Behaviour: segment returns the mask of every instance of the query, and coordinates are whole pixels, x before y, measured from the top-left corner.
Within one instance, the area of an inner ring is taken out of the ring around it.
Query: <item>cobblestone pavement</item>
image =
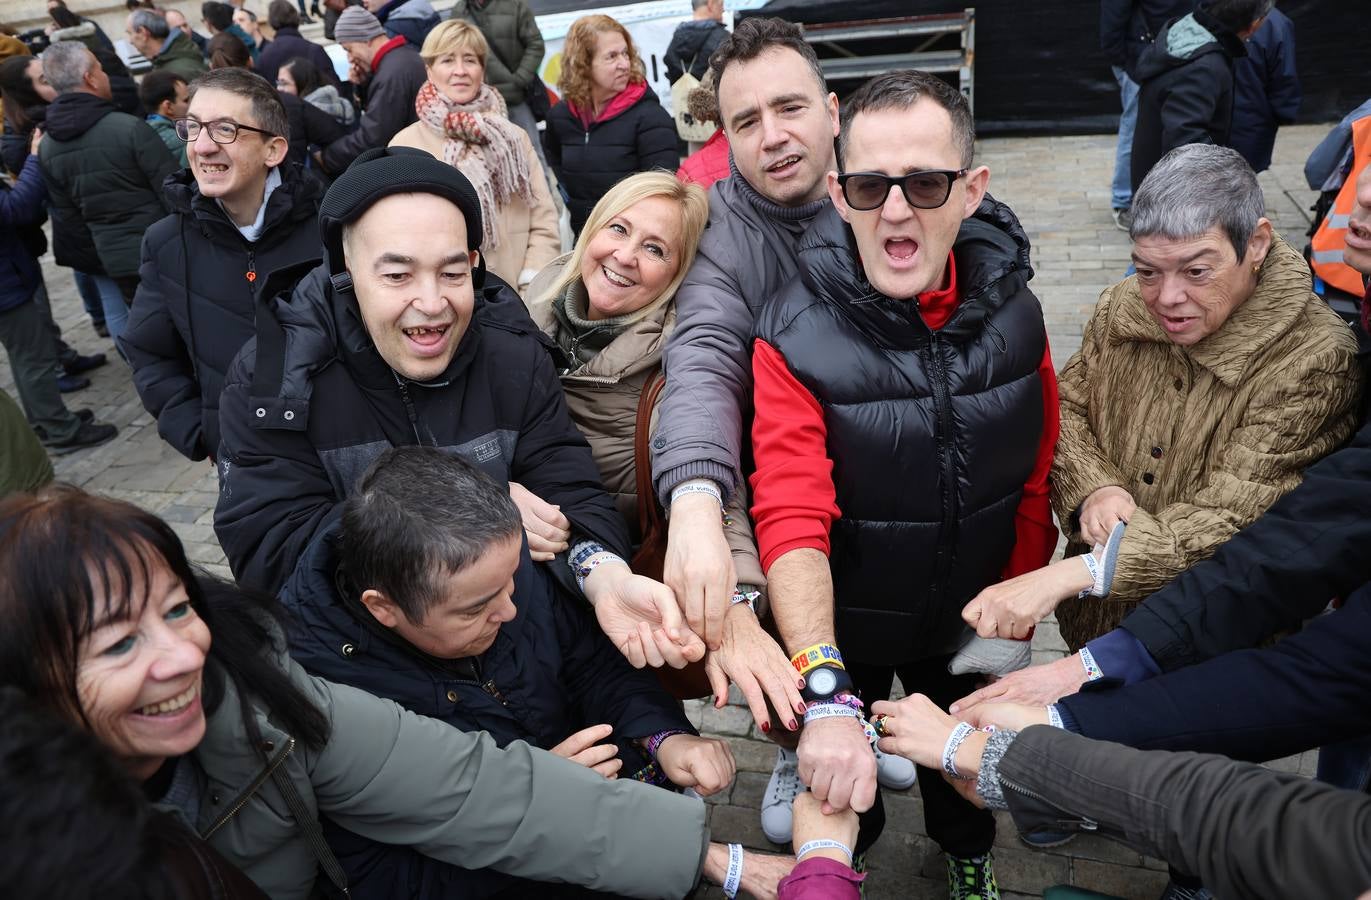
[[[1031,237],[1036,276],[1031,285],[1043,303],[1054,358],[1059,368],[1079,346],[1082,329],[1102,289],[1121,278],[1129,262],[1129,240],[1111,224],[1109,187],[1115,143],[1112,136],[993,138],[980,142],[979,161],[992,167],[991,193],[1014,209]],[[125,369],[114,357],[110,343],[95,336],[82,309],[69,272],[53,266],[50,254],[43,262],[54,312],[67,340],[83,352],[110,353],[112,364],[92,373],[92,387],[66,397],[71,408],[90,407],[99,419],[119,425],[119,438],[104,446],[54,459],[58,479],[130,501],[166,517],[184,541],[191,559],[217,575],[230,575],[212,529],[212,511],[218,490],[209,462],[190,463],[160,441],[154,420],[142,408]],[[1056,850],[1035,851],[1019,843],[1008,817],[1001,813],[996,849],[998,881],[1007,898],[1038,897],[1046,887],[1064,882],[1138,900],[1158,897],[1167,878],[1163,865],[1101,838],[1083,836]],[[774,759],[774,746],[760,737],[745,709],[733,703],[717,711],[697,701],[689,711],[703,731],[728,738],[738,764],[738,778],[730,790],[710,800],[711,824],[716,839],[742,842],[751,848],[779,850],[760,833],[758,809]],[[947,894],[941,853],[925,834],[918,788],[905,792],[885,792],[888,821],[884,836],[868,856],[867,898],[940,898]],[[1326,132],[1326,125],[1283,128],[1277,142],[1274,167],[1261,176],[1269,213],[1281,233],[1302,247],[1312,195],[1300,173],[1309,151]],[[1036,661],[1056,658],[1066,651],[1053,622],[1038,628],[1033,649]],[[1272,765],[1312,775],[1314,753]],[[0,367],[0,386],[13,395],[13,381],[8,366]],[[703,890],[702,896],[722,896],[717,890]]]

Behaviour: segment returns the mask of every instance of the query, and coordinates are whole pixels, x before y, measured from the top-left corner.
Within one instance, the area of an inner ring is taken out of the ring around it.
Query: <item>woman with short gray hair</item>
[[[1212,552],[1300,482],[1304,469],[1343,443],[1353,429],[1362,385],[1354,338],[1348,326],[1312,292],[1310,272],[1301,254],[1274,232],[1256,176],[1236,150],[1191,143],[1168,153],[1150,172],[1135,195],[1131,231],[1135,274],[1105,290],[1086,328],[1082,346],[1060,373],[1061,428],[1050,476],[1052,502],[1069,542],[1066,559],[984,590],[963,613],[982,636],[1023,637],[1055,607],[1063,638],[1073,650],[1111,629],[1145,597]]]

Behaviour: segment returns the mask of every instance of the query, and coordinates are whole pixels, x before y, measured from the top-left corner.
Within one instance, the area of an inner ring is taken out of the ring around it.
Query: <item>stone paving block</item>
[[[1169,879],[1167,872],[1145,868],[1129,867],[1083,859],[1073,859],[1071,863],[1072,871],[1071,883],[1075,885],[1128,900],[1154,900],[1161,895]]]
[[[195,524],[209,512],[212,516],[212,511],[207,511],[199,508],[181,505],[173,503],[161,511],[161,517],[170,523]]]
[[[1068,881],[1071,870],[1071,859],[1025,848],[998,847],[994,851],[996,876],[999,884],[1006,889],[1022,892],[1039,894],[1047,887]]]
[[[788,850],[792,848],[770,843],[762,832],[757,810],[730,806],[710,806],[708,812],[712,839],[719,842],[740,843],[749,848],[772,852],[779,852],[783,849]]]
[[[703,712],[701,723],[698,727],[703,731],[726,735],[744,736],[748,734],[753,721],[750,713],[745,709],[728,706],[718,709],[713,708],[712,705],[706,705]]]
[[[736,767],[739,772],[760,772],[769,776],[775,765],[777,745],[771,742],[729,736],[724,738],[728,743],[733,754]]]
[[[761,804],[771,772],[764,773],[739,771],[736,775],[732,791],[731,805],[760,811]]]
[[[1141,866],[1143,861],[1142,855],[1123,844],[1098,835],[1080,834],[1074,840],[1067,844],[1049,851],[1074,857],[1127,866]]]

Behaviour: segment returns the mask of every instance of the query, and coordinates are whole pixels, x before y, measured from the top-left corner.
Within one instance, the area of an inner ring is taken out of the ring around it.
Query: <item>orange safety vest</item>
[[[1371,116],[1365,116],[1352,123],[1353,160],[1351,168],[1326,217],[1316,232],[1311,243],[1311,264],[1314,272],[1328,284],[1349,294],[1361,297],[1364,291],[1364,280],[1361,274],[1344,263],[1345,236],[1351,213],[1355,205],[1357,179],[1364,168],[1371,163]]]

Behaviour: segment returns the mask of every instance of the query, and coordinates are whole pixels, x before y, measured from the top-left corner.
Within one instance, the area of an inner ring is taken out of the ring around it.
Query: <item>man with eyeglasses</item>
[[[157,418],[159,433],[177,451],[195,461],[214,454],[219,442],[218,401],[230,361],[254,333],[254,302],[258,290],[270,272],[321,257],[315,222],[324,186],[317,176],[286,160],[288,119],[277,93],[264,79],[246,70],[227,68],[208,73],[190,85],[188,113],[175,120],[175,131],[186,147],[189,166],[166,179],[164,191],[172,212],[148,230],[142,246],[141,280],[120,348],[134,369],[134,382],[146,410]]]
[[[960,611],[984,586],[1046,563],[1056,544],[1045,482],[1057,433],[1056,388],[1040,304],[1029,288],[1029,241],[1011,210],[986,195],[989,170],[973,164],[974,125],[965,97],[934,75],[899,70],[871,80],[847,100],[839,133],[838,170],[826,174],[832,206],[818,213],[797,247],[799,275],[762,307],[754,344],[754,516],[776,626],[805,683],[809,707],[798,750],[800,778],[832,808],[868,809],[876,802],[875,763],[861,720],[861,704],[887,699],[896,673],[907,693],[922,692],[945,708],[976,676],[949,674],[949,661],[968,636]],[[963,801],[937,771],[918,769],[928,834],[947,852],[950,897],[998,898],[990,856],[995,821]]]

